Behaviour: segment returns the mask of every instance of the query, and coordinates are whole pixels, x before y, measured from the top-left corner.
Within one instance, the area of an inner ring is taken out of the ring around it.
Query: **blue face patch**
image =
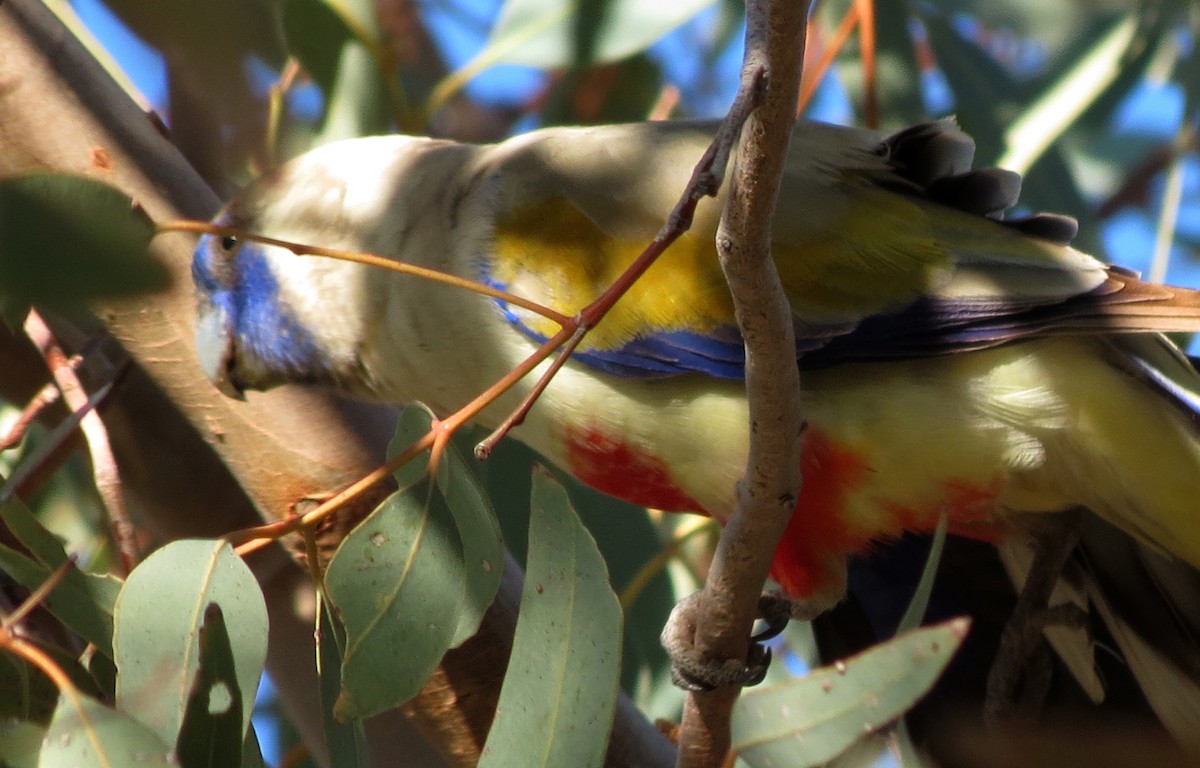
[[[192,263],[192,272],[200,301],[206,300],[220,310],[228,320],[230,332],[240,353],[254,358],[269,371],[279,374],[280,380],[309,381],[321,379],[329,370],[314,336],[281,301],[278,283],[261,244],[247,241],[234,241],[232,253],[227,249],[228,239],[206,234],[198,243]]]

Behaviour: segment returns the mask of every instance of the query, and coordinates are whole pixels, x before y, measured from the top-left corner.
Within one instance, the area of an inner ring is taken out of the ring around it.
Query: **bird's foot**
[[[686,597],[675,606],[662,633],[661,641],[672,661],[672,680],[675,685],[690,692],[703,692],[731,686],[744,687],[757,685],[764,679],[772,657],[772,651],[764,643],[780,634],[797,612],[797,603],[778,591],[763,593],[759,600],[758,611],[764,627],[750,637],[749,649],[745,659],[715,659],[702,654],[695,648],[696,614],[699,609],[699,592]]]

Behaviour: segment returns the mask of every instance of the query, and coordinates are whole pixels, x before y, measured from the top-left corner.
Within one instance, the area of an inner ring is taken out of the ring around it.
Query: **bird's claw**
[[[676,686],[688,692],[708,692],[721,687],[747,687],[756,685],[764,681],[772,656],[771,648],[753,642],[749,648],[747,658],[743,663],[733,659],[718,661],[702,658],[693,648],[681,654],[672,654],[671,680]]]
[[[764,680],[772,658],[772,650],[761,643],[781,633],[792,616],[792,602],[780,592],[770,592],[761,596],[759,603],[759,615],[766,625],[764,629],[751,636],[746,659],[715,659],[699,654],[694,645],[698,593],[686,597],[676,605],[664,629],[661,640],[672,661],[671,678],[675,685],[689,692],[707,692],[722,687],[745,687],[757,685]]]

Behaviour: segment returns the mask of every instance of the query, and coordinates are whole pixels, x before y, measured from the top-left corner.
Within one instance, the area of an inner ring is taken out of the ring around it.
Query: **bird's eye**
[[[236,246],[238,242],[238,238],[231,235],[227,235],[221,238],[221,246],[226,251],[232,251]]]

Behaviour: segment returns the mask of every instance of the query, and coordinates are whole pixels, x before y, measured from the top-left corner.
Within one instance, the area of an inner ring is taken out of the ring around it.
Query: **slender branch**
[[[128,573],[140,559],[136,538],[136,530],[126,511],[119,470],[108,437],[107,431],[98,413],[89,408],[89,398],[67,356],[37,311],[32,309],[25,320],[25,330],[43,355],[54,379],[71,411],[87,411],[79,423],[89,451],[96,488],[107,513],[111,532],[124,573]]]
[[[266,236],[245,231],[238,227],[224,226],[205,221],[175,220],[158,225],[159,232],[185,232],[236,237],[289,250],[298,256],[312,255],[372,266],[457,287],[507,302],[533,312],[564,326],[573,323],[571,318],[537,303],[495,288],[451,274],[368,253],[301,243]]]
[[[21,442],[28,429],[44,410],[58,401],[61,395],[56,385],[50,381],[29,400],[16,421],[4,436],[0,437],[0,451],[11,449]],[[78,363],[79,357],[75,355],[70,362],[73,366]]]
[[[50,594],[76,566],[74,557],[70,556],[59,565],[15,610],[0,621],[0,633],[12,633],[19,624],[36,608],[43,603]]]
[[[720,539],[696,615],[695,649],[701,656],[717,659],[745,659],[756,606],[778,541],[792,513],[801,479],[799,457],[802,422],[791,310],[770,256],[771,223],[796,109],[809,3],[786,0],[754,0],[747,4],[747,34],[742,89],[751,88],[760,70],[767,73],[763,105],[751,114],[742,135],[736,169],[717,236],[717,251],[733,297],[737,321],[746,345],[746,382],[750,419],[750,439],[747,472],[738,487],[737,504]],[[689,693],[684,709],[678,766],[719,766],[729,749],[729,720],[738,689],[729,687],[706,693]]]

